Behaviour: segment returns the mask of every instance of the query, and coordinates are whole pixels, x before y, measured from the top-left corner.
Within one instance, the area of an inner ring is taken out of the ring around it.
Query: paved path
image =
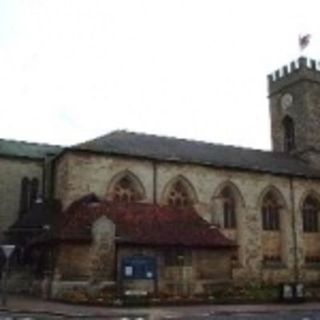
[[[129,317],[132,319],[141,317],[152,320],[176,318],[191,317],[197,317],[202,314],[220,315],[245,314],[261,314],[298,311],[315,312],[320,313],[320,303],[283,304],[241,305],[206,305],[196,306],[174,307],[133,308],[115,308],[96,306],[88,306],[67,304],[58,302],[46,301],[36,298],[21,296],[10,296],[8,299],[8,305],[7,310],[11,312],[20,313],[43,314],[72,317],[77,319],[82,318],[107,318],[112,319],[120,317]]]

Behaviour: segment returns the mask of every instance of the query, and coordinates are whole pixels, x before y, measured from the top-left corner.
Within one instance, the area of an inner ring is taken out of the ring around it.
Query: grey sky
[[[129,0],[100,1],[88,0],[0,0],[0,137],[61,144],[70,144],[89,139],[116,129],[122,129],[266,149],[270,147],[266,74],[300,56],[297,41],[299,34],[312,33],[311,45],[302,54],[318,59],[320,46],[319,23],[319,1],[252,1],[152,0],[141,1]]]

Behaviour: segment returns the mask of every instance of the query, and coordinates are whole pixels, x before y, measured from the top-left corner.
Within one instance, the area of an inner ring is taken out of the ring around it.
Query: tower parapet
[[[314,60],[304,57],[300,57],[297,61],[291,62],[288,66],[284,66],[268,76],[269,92],[269,102],[271,121],[272,147],[274,151],[286,152],[299,156],[308,161],[315,167],[320,168],[320,64]]]
[[[297,61],[293,61],[288,65],[286,65],[272,73],[268,75],[269,94],[271,95],[277,93],[278,91],[299,81],[305,81],[316,82],[320,83],[320,63],[313,59],[309,59],[305,57],[300,57]]]

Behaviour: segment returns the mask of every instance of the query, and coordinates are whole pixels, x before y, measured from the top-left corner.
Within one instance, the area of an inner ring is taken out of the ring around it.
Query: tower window
[[[288,152],[294,149],[295,147],[295,136],[294,123],[292,119],[288,116],[286,116],[283,121],[284,137],[284,151],[286,151]]]

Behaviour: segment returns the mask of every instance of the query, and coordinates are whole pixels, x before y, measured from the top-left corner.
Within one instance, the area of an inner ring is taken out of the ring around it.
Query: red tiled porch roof
[[[90,238],[91,226],[93,222],[101,216],[105,216],[112,221],[116,227],[117,241],[126,243],[148,245],[202,247],[222,248],[235,246],[234,242],[228,239],[215,227],[214,227],[197,214],[194,209],[179,209],[171,207],[144,203],[131,203],[127,204],[102,201],[97,201],[93,194],[80,199],[69,206],[63,214],[62,223],[60,230],[60,237],[63,239],[77,239]]]

